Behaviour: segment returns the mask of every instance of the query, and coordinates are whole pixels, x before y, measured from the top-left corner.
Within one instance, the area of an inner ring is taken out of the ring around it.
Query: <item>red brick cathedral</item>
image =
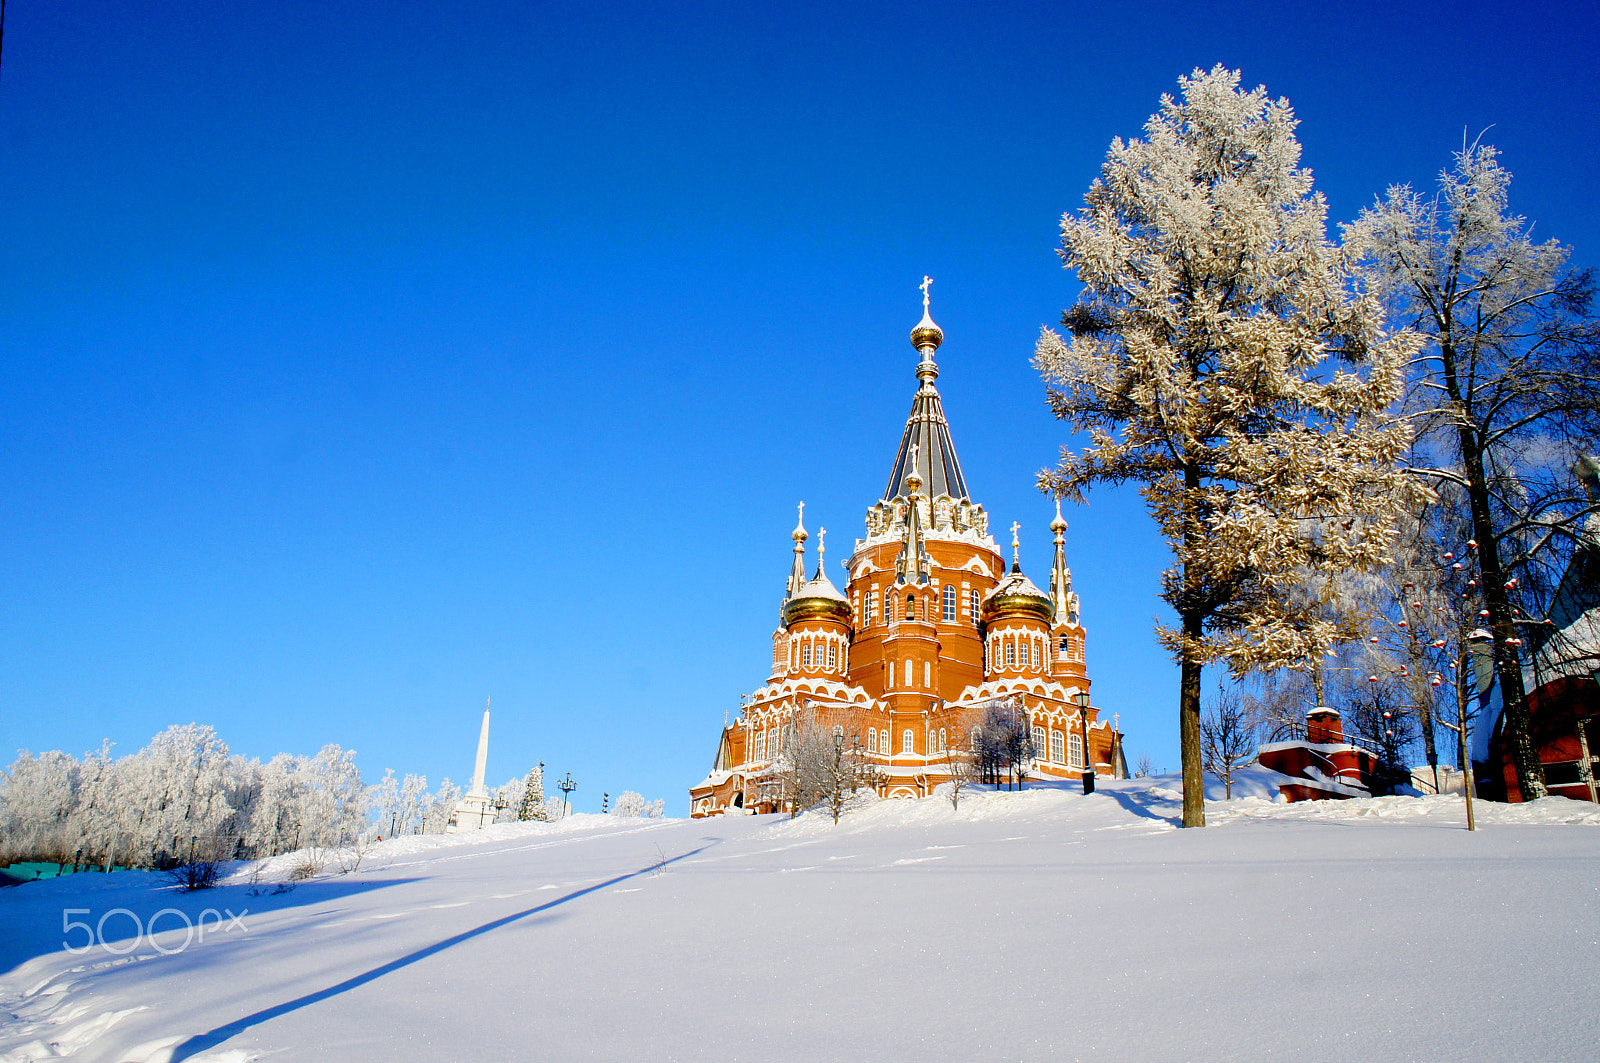
[[[781,790],[772,784],[786,735],[810,722],[842,732],[875,769],[883,797],[924,797],[950,778],[949,744],[970,742],[970,727],[992,703],[1018,707],[1030,718],[1035,755],[1029,774],[1048,777],[1121,774],[1118,736],[1089,703],[1084,630],[1064,553],[1065,524],[1058,509],[1052,523],[1055,554],[1047,593],[1020,571],[1015,523],[1010,570],[988,529],[989,515],[968,493],[935,381],[939,373],[934,357],[944,335],[929,315],[925,281],[924,315],[909,337],[920,356],[917,390],[883,498],[867,509],[865,538],[856,540],[843,593],[827,577],[820,537],[814,574],[807,576],[804,518],[794,532],[794,560],[774,637],[770,676],[722,731],[712,772],[690,791],[693,816],[707,816],[732,810],[775,811]]]

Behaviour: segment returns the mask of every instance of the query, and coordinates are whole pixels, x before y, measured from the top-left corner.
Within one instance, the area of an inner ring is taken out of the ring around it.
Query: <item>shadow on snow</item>
[[[323,989],[257,1012],[204,1033],[195,1035],[175,1046],[170,1057],[171,1063],[177,1063],[209,1050],[252,1027],[347,992],[469,940],[589,894],[656,870],[698,854],[709,848],[709,844],[682,854],[572,892],[554,900],[502,917],[444,939]]]

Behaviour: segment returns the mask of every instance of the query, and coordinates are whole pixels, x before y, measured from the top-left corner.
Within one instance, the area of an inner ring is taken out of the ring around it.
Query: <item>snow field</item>
[[[261,887],[287,872],[290,857],[212,891],[179,896],[140,873],[55,879],[0,892],[0,1060],[418,1060],[898,1060],[916,1058],[1184,1060],[1589,1058],[1599,1029],[1600,980],[1591,961],[1600,940],[1600,809],[1556,798],[1524,806],[1479,805],[1480,832],[1464,832],[1459,797],[1280,804],[1269,801],[1270,773],[1234,786],[1250,796],[1209,804],[1210,829],[1177,831],[1175,779],[1127,780],[1086,798],[1072,788],[964,795],[959,812],[940,800],[868,802],[835,825],[825,816],[629,821],[603,815],[382,843],[353,874],[321,876],[282,894]],[[127,956],[62,952],[61,910],[130,911],[245,909],[244,927],[177,949],[182,929],[139,940]]]

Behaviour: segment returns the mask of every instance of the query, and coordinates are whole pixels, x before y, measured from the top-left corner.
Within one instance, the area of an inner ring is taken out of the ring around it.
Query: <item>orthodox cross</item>
[[[1012,543],[1013,549],[1013,560],[1014,564],[1018,562],[1019,539],[1018,534],[1020,527],[1020,523],[1015,521],[1011,527],[1013,534],[1013,539]]]
[[[919,287],[923,293],[923,300],[925,312],[929,309],[929,289],[933,281],[931,277],[925,275],[922,283]]]

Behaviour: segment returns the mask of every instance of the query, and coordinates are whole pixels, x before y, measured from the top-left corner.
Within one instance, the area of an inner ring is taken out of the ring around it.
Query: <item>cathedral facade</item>
[[[1065,524],[1058,508],[1053,523],[1054,559],[1047,592],[1021,571],[1014,523],[1010,569],[989,530],[989,514],[969,496],[937,388],[935,355],[944,335],[929,315],[925,281],[923,318],[912,332],[918,387],[884,495],[867,509],[865,538],[855,541],[843,592],[829,579],[824,564],[825,544],[819,536],[814,574],[807,576],[804,517],[793,533],[794,558],[772,643],[771,669],[766,683],[745,698],[739,716],[724,726],[710,774],[690,790],[692,816],[780,809],[782,789],[774,785],[789,738],[806,725],[829,729],[871,767],[872,782],[882,797],[924,797],[950,778],[961,753],[974,741],[973,726],[991,706],[1001,705],[1029,721],[1034,752],[1026,774],[1054,778],[1123,774],[1119,736],[1090,703],[1081,612],[1065,559]]]

